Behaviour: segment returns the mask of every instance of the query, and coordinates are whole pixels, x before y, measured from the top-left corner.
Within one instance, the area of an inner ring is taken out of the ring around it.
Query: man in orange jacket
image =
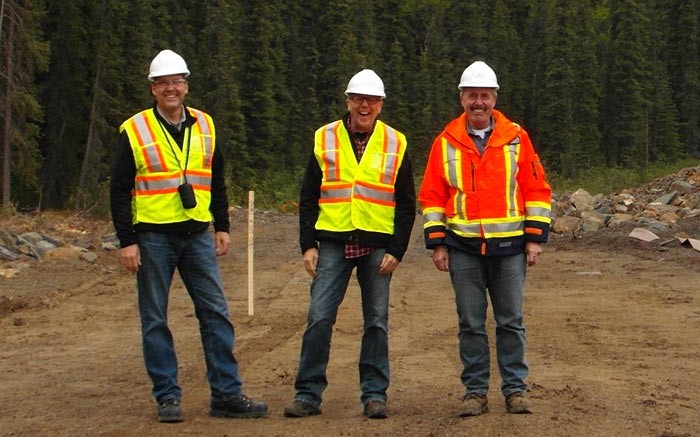
[[[459,86],[463,114],[449,123],[433,143],[418,200],[422,206],[426,247],[433,250],[432,258],[437,270],[449,272],[455,294],[459,323],[459,347],[463,368],[461,379],[465,387],[461,416],[476,416],[488,412],[487,392],[489,388],[490,364],[488,337],[485,327],[488,294],[492,303],[496,327],[496,345],[502,392],[508,413],[531,413],[525,396],[528,367],[525,358],[526,336],[522,312],[526,267],[535,264],[542,251],[542,244],[547,241],[551,212],[551,190],[545,178],[543,168],[526,131],[494,108],[499,88],[495,72],[484,62],[478,60],[464,70]]]

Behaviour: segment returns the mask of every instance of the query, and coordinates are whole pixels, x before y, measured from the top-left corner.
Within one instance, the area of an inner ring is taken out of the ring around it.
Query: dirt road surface
[[[673,243],[655,246],[630,239],[625,232],[605,232],[581,238],[554,235],[539,263],[528,272],[525,310],[528,339],[529,383],[534,415],[506,415],[492,346],[491,412],[476,418],[458,418],[463,388],[458,380],[461,368],[457,353],[456,314],[448,275],[437,271],[423,246],[419,217],[409,249],[392,282],[390,333],[392,383],[389,392],[390,417],[386,420],[370,420],[361,415],[357,366],[362,325],[357,283],[351,283],[335,328],[322,415],[303,419],[285,419],[281,413],[294,394],[293,384],[306,317],[309,277],[303,269],[297,247],[297,216],[272,213],[256,214],[254,316],[247,315],[247,213],[243,209],[234,215],[232,232],[233,248],[220,262],[236,333],[235,352],[240,364],[247,394],[269,402],[269,417],[255,420],[217,419],[208,417],[209,395],[197,325],[190,300],[177,276],[174,284],[169,314],[179,360],[185,422],[159,425],[142,360],[134,278],[118,265],[116,252],[101,252],[94,264],[72,257],[53,257],[33,264],[12,278],[0,278],[0,295],[5,308],[0,314],[0,435],[5,436],[346,436],[642,436],[663,437],[700,436],[700,253]],[[87,226],[86,232],[111,232],[110,223],[73,223],[74,227]],[[490,335],[493,344],[493,318],[489,315]]]

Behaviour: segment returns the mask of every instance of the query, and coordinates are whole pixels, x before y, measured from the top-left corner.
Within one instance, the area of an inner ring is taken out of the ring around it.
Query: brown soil
[[[122,436],[168,435],[249,436],[635,436],[674,437],[700,435],[700,334],[700,253],[669,239],[647,244],[627,238],[628,228],[581,236],[553,236],[538,264],[529,271],[525,305],[533,415],[505,414],[492,348],[491,412],[478,418],[458,418],[462,387],[459,380],[461,368],[457,353],[456,316],[448,275],[436,271],[424,246],[418,218],[409,251],[393,278],[390,323],[392,382],[389,393],[390,419],[372,422],[361,415],[357,370],[361,321],[357,284],[351,283],[335,329],[322,415],[304,419],[285,419],[281,411],[294,395],[293,383],[306,316],[309,280],[297,249],[297,216],[257,213],[255,229],[255,314],[248,315],[247,289],[246,212],[234,213],[233,250],[220,261],[237,335],[235,349],[248,395],[268,401],[270,416],[257,420],[214,419],[208,416],[208,391],[196,319],[182,283],[176,278],[171,298],[170,318],[179,358],[185,421],[179,424],[158,424],[142,360],[134,278],[119,266],[115,252],[100,252],[95,264],[71,256],[55,257],[31,264],[12,278],[0,278],[0,406],[0,436],[60,435],[65,436],[99,435]],[[84,240],[94,233],[110,231],[109,223],[65,217],[41,225],[82,232]],[[690,237],[700,238],[698,219],[685,227]]]

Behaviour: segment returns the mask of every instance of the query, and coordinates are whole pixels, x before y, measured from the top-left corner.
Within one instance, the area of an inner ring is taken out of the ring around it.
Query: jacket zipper
[[[470,162],[471,172],[471,176],[472,192],[475,192],[475,170],[473,162]]]

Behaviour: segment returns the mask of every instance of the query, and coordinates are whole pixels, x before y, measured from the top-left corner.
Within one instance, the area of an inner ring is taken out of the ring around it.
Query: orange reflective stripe
[[[443,238],[447,235],[446,234],[445,232],[431,232],[429,233],[428,234],[428,238],[432,239],[439,238]]]
[[[132,129],[138,138],[138,142],[142,154],[146,163],[149,172],[164,172],[168,170],[164,157],[156,141],[156,137],[145,113],[141,113],[132,119]]]
[[[529,227],[526,227],[525,229],[525,233],[529,234],[542,235],[543,232],[542,229]]]
[[[339,146],[337,136],[337,132],[342,122],[336,122],[336,123],[329,125],[323,133],[321,140],[321,144],[322,158],[324,162],[323,170],[326,181],[335,181],[340,180],[340,169],[338,164],[339,160]]]

